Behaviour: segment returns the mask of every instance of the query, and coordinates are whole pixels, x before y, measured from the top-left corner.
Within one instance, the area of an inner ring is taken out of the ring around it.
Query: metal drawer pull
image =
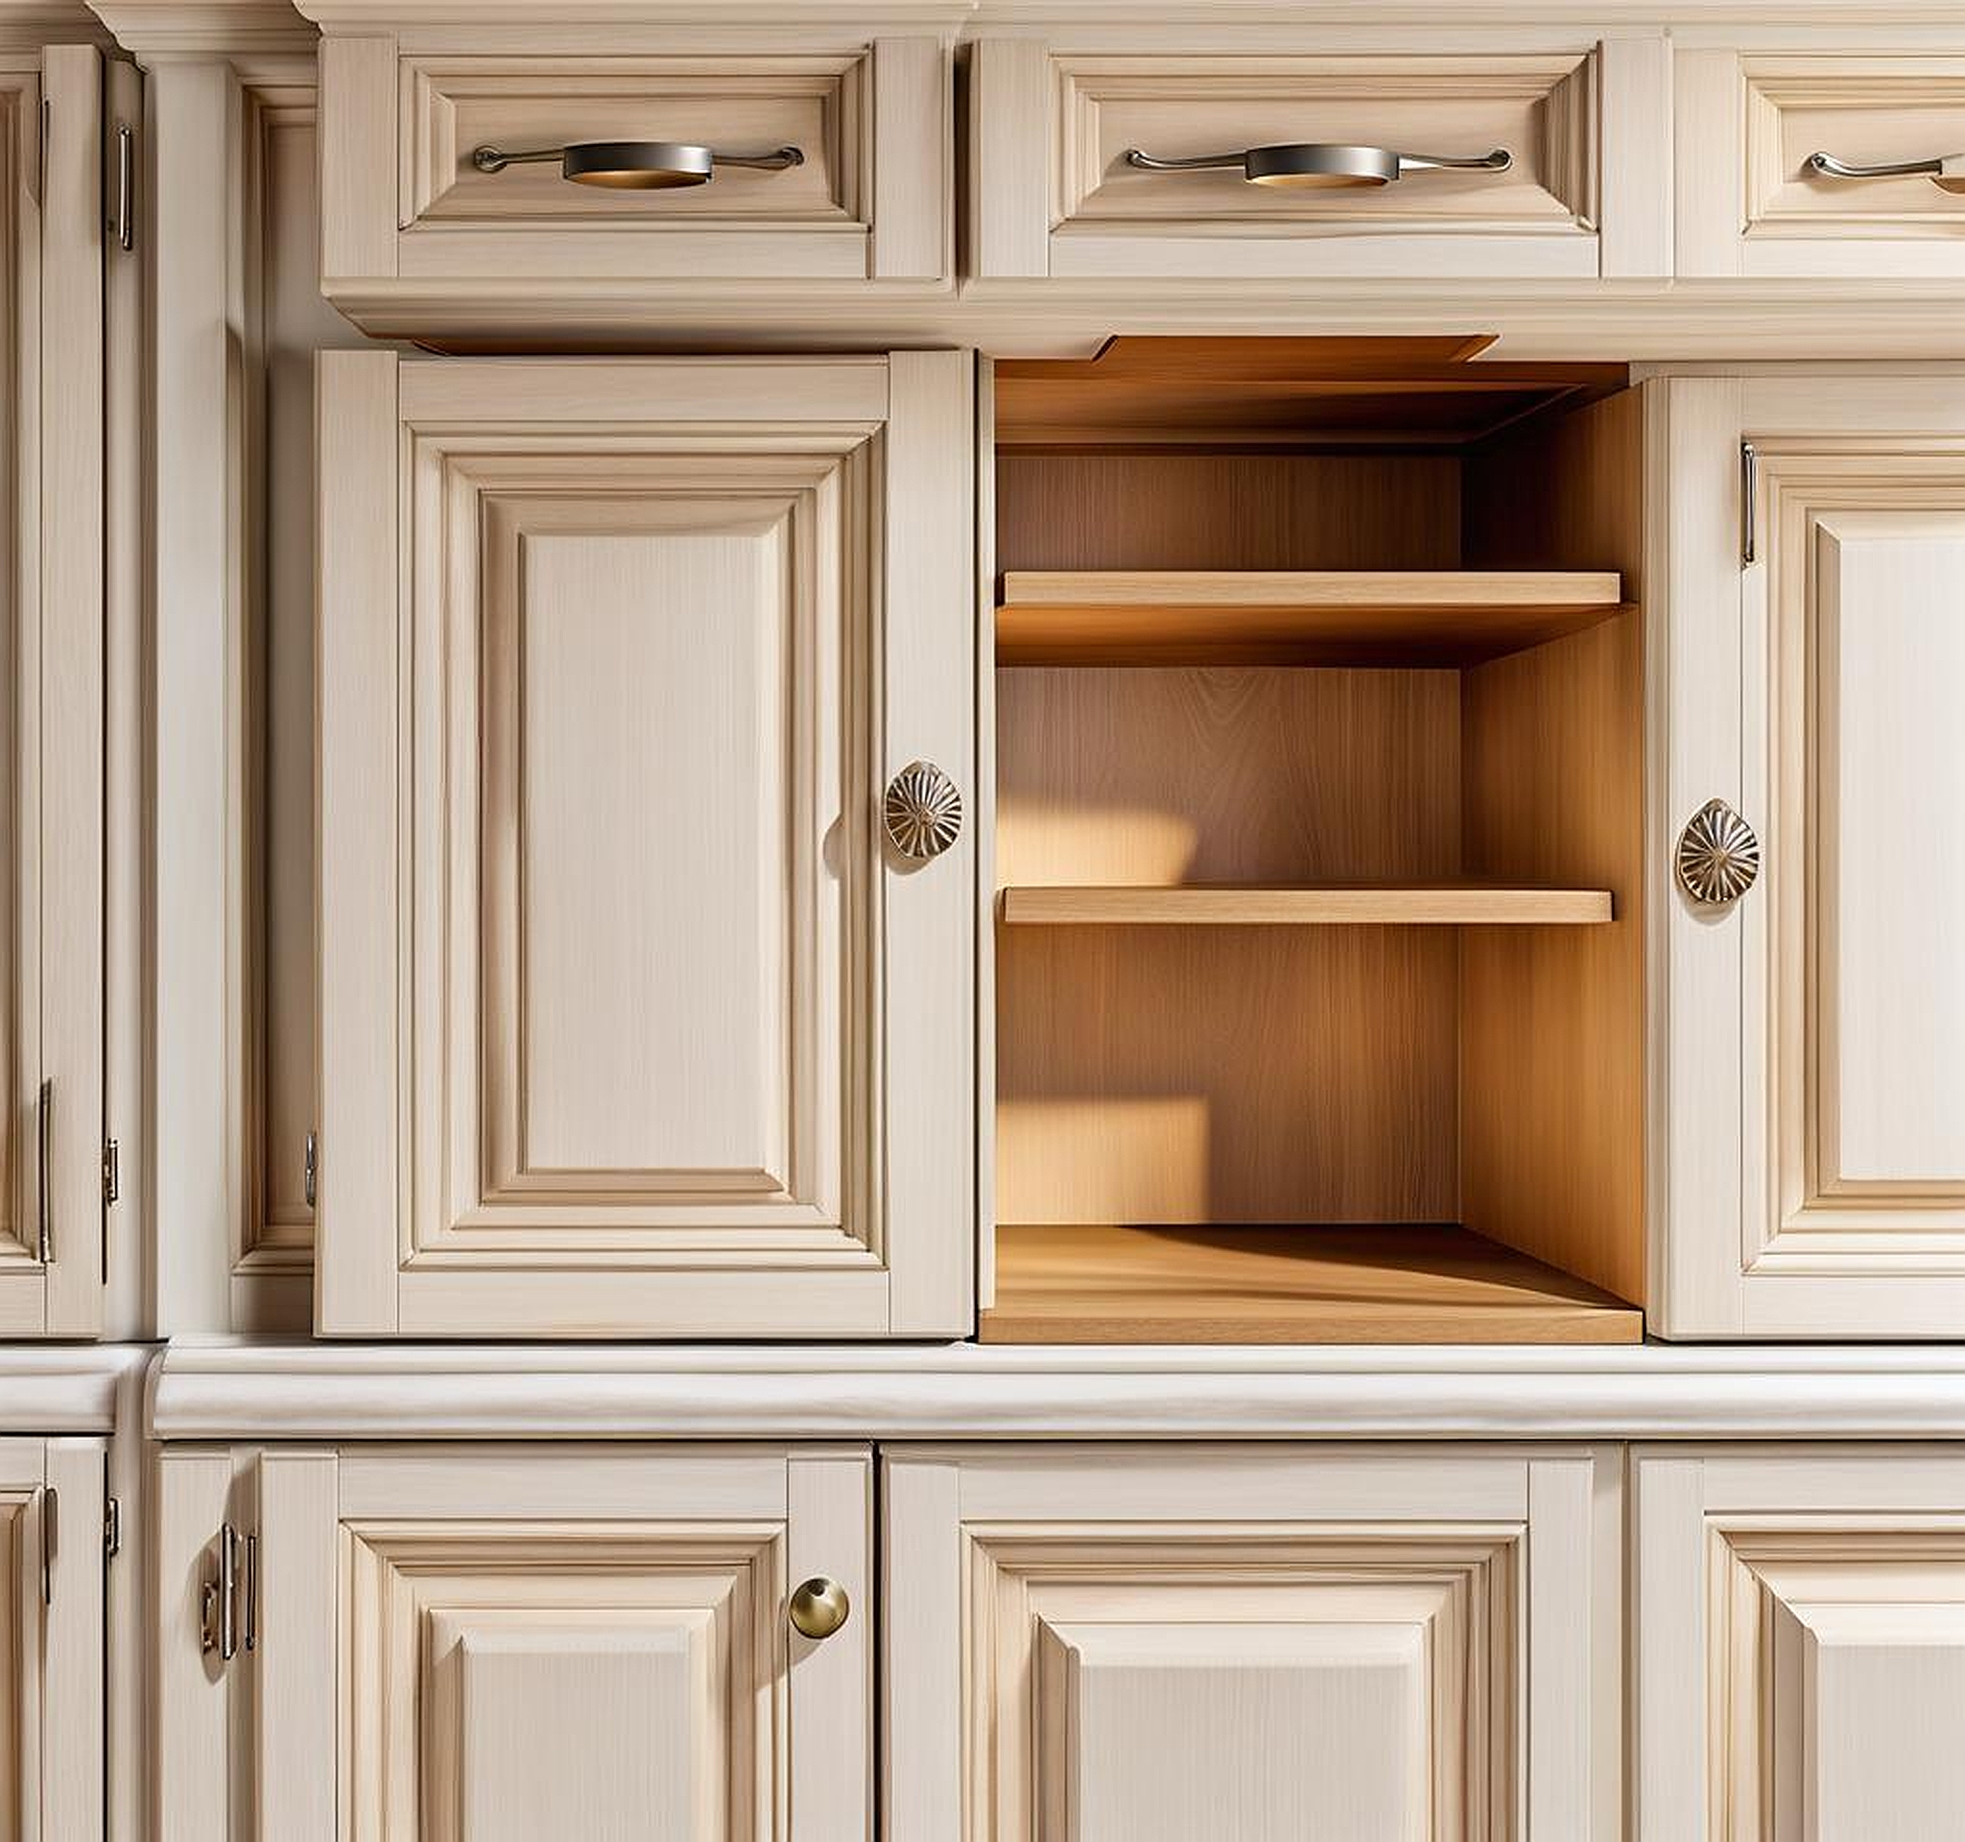
[[[817,1641],[830,1637],[845,1625],[850,1614],[850,1600],[845,1588],[835,1581],[821,1576],[806,1580],[794,1590],[788,1603],[788,1618],[794,1629],[807,1638]]]
[[[52,1079],[43,1079],[38,1090],[36,1118],[37,1160],[36,1216],[37,1224],[37,1252],[41,1265],[53,1265],[56,1259],[53,1226],[52,1189]]]
[[[907,765],[888,783],[883,804],[883,821],[888,838],[898,855],[912,861],[927,861],[945,852],[958,838],[963,820],[962,798],[953,780],[935,764],[917,760]]]
[[[1675,870],[1681,886],[1694,901],[1707,906],[1723,906],[1742,896],[1756,882],[1760,868],[1760,842],[1749,823],[1723,800],[1711,799],[1695,814],[1682,831],[1675,855]]]
[[[1156,172],[1241,168],[1246,182],[1284,189],[1337,189],[1378,187],[1395,182],[1406,172],[1418,170],[1463,170],[1505,172],[1512,166],[1512,154],[1503,147],[1475,156],[1420,155],[1369,145],[1306,143],[1287,143],[1251,148],[1239,152],[1159,159],[1135,147],[1126,151],[1125,160],[1131,167]]]
[[[805,157],[801,148],[790,145],[759,155],[722,154],[704,145],[637,140],[576,142],[544,149],[508,151],[484,144],[474,149],[470,162],[480,173],[497,174],[510,165],[560,161],[563,180],[596,187],[631,190],[674,189],[710,183],[717,165],[775,172],[803,165]]]
[[[1904,176],[1926,176],[1948,194],[1965,194],[1965,153],[1914,160],[1863,164],[1846,162],[1824,151],[1818,151],[1809,155],[1806,165],[1810,173],[1829,178],[1848,180]]]

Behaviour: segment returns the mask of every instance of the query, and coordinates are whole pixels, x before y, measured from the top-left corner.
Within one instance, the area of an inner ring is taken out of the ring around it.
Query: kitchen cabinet
[[[320,666],[321,1060],[316,1327],[337,1335],[885,1336],[965,1333],[974,1315],[972,362],[955,352],[841,360],[431,361],[366,351],[320,357]]]

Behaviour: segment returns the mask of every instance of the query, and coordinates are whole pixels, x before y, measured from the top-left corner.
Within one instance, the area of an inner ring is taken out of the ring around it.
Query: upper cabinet
[[[0,266],[8,277],[0,304],[0,825],[0,1325],[0,1336],[98,1335],[105,1321],[107,1158],[104,1093],[106,602],[110,536],[104,476],[117,419],[106,418],[112,257],[126,276],[135,126],[142,119],[133,72],[83,45],[21,55],[0,52]]]
[[[1444,55],[1410,44],[1377,53],[1334,44],[1330,30],[1303,29],[1250,42],[1244,28],[1158,26],[979,39],[971,53],[971,264],[979,279],[1215,281],[1238,285],[1319,278],[1443,276],[1571,281],[1669,272],[1669,49],[1663,34],[1608,39],[1493,33],[1483,48]]]
[[[1667,799],[1661,831],[1676,860],[1676,882],[1657,886],[1667,978],[1652,1037],[1667,1108],[1656,1192],[1665,1266],[1652,1294],[1654,1326],[1674,1335],[1955,1336],[1965,1316],[1965,992],[1955,921],[1965,902],[1965,754],[1958,739],[1965,684],[1965,389],[1957,377],[1674,379],[1652,424],[1667,431],[1661,460],[1669,478],[1667,619],[1655,629],[1651,672],[1669,730],[1653,744]]]
[[[452,24],[340,23],[338,7],[306,5],[326,31],[320,49],[323,292],[367,329],[503,334],[517,318],[538,331],[686,319],[711,299],[767,328],[786,285],[833,298],[940,295],[953,285],[952,46],[935,24],[901,20],[875,29],[791,24],[762,35],[736,28],[580,22],[576,9],[540,9],[537,25],[489,24],[470,7]]]
[[[327,1334],[960,1335],[974,1323],[973,365],[957,352],[830,360],[418,361],[370,351],[321,355],[319,744],[321,1059],[316,1322]]]
[[[1679,49],[1675,64],[1677,274],[1688,277],[1904,279],[1965,277],[1965,57],[1920,51],[1779,53],[1702,47]]]

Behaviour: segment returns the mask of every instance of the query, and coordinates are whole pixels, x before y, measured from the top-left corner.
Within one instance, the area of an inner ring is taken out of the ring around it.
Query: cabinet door
[[[316,1319],[327,1334],[801,1335],[961,1333],[973,1321],[973,857],[967,825],[936,855],[906,856],[886,827],[884,788],[920,760],[973,800],[972,364],[955,352],[825,361],[408,361],[372,351],[320,356],[320,760],[322,1059]]]
[[[871,1820],[871,1456],[866,1448],[488,1448],[166,1450],[159,1463],[159,1829],[179,1842],[255,1837],[260,1842],[520,1842],[559,1833],[597,1842],[788,1842],[795,1811],[798,1842],[868,1842]],[[795,1589],[816,1578],[844,1592],[845,1622],[816,1639],[791,1625]],[[244,1795],[226,1812],[227,1760]]]
[[[1666,1102],[1657,1322],[1669,1335],[1956,1335],[1965,1318],[1965,965],[1955,921],[1965,904],[1965,481],[1965,378],[1675,379],[1662,400],[1670,483],[1667,612],[1651,664],[1663,691],[1667,846],[1716,797],[1741,816],[1759,840],[1759,876],[1734,900],[1704,900],[1682,879],[1657,884],[1667,970],[1658,1029]],[[1742,468],[1742,441],[1754,447],[1753,478]]]
[[[103,1703],[104,1665],[103,1568],[104,1448],[98,1440],[0,1438],[0,1835],[23,1842],[57,1842],[104,1833]]]
[[[1634,1466],[1638,1842],[1953,1842],[1965,1801],[1965,1461],[1953,1447],[1664,1449],[1637,1454]]]
[[[1620,1515],[1616,1460],[1585,1450],[1192,1448],[896,1449],[883,1460],[886,1832],[892,1842],[1190,1842],[1199,1835],[1282,1842],[1329,1836],[1352,1842],[1575,1842],[1619,1836]]]
[[[37,71],[0,69],[0,239],[8,278],[0,309],[0,508],[0,974],[0,1336],[99,1334],[104,1317],[103,1184],[104,317],[101,56],[91,48],[62,47],[40,54]]]

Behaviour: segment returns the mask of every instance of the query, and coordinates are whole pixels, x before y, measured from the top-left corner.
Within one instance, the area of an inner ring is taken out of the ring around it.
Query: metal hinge
[[[245,1650],[256,1649],[257,1603],[257,1535],[241,1537],[230,1523],[222,1525],[217,1541],[216,1574],[203,1585],[201,1596],[201,1651],[216,1654],[222,1663],[232,1661],[240,1647],[242,1633]]]
[[[1743,565],[1751,565],[1756,561],[1757,487],[1758,452],[1752,442],[1743,440],[1740,446],[1740,558]]]
[[[41,1542],[41,1591],[44,1605],[52,1605],[54,1563],[58,1549],[59,1531],[59,1497],[55,1486],[45,1486],[42,1493]]]
[[[120,1499],[112,1495],[105,1499],[103,1530],[104,1555],[106,1560],[113,1560],[121,1551],[122,1539]]]
[[[112,1205],[118,1202],[120,1194],[120,1170],[119,1141],[113,1137],[105,1139],[102,1158],[103,1198],[105,1205]]]
[[[318,1137],[316,1131],[310,1130],[306,1135],[304,1149],[303,1186],[305,1204],[311,1211],[316,1205],[318,1166]]]

